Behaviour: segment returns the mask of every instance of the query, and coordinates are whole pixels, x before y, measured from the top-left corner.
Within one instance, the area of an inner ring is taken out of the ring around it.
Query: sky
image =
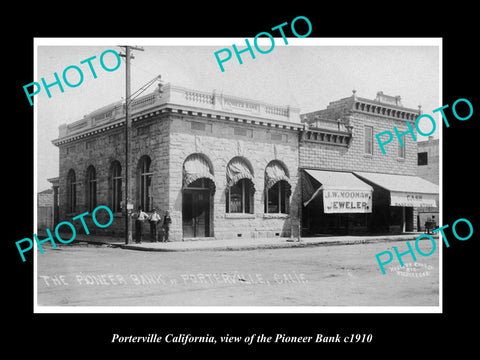
[[[332,101],[351,96],[354,88],[358,97],[374,99],[378,91],[394,96],[400,95],[404,107],[417,109],[420,104],[424,113],[432,114],[432,110],[441,106],[441,60],[438,41],[407,39],[348,39],[288,38],[289,45],[284,45],[282,38],[275,38],[275,47],[266,55],[255,51],[255,59],[247,52],[240,54],[244,63],[240,65],[234,54],[230,60],[223,63],[225,71],[221,71],[214,56],[215,52],[227,47],[233,52],[231,45],[236,44],[239,50],[246,40],[240,38],[228,39],[182,39],[178,38],[160,39],[62,39],[35,39],[36,55],[34,61],[34,81],[40,82],[43,77],[47,84],[54,83],[54,71],[61,77],[64,69],[72,64],[81,67],[84,78],[78,87],[67,87],[63,81],[64,93],[55,85],[50,87],[51,99],[43,88],[34,98],[36,117],[37,192],[52,187],[46,179],[59,176],[59,149],[50,142],[58,137],[58,126],[78,120],[85,115],[101,107],[123,99],[125,95],[125,60],[116,71],[107,72],[101,66],[99,60],[101,54],[108,49],[123,52],[119,44],[143,46],[144,51],[134,51],[134,58],[131,62],[131,88],[133,92],[160,74],[163,82],[203,91],[215,91],[279,105],[288,105],[300,108],[300,113],[323,109]],[[104,59],[106,67],[115,67],[116,61],[114,54],[106,53]],[[86,63],[79,63],[93,56],[97,57],[91,61],[97,75],[95,79]],[[69,70],[67,78],[72,83],[79,82],[78,74],[73,70]],[[268,43],[259,43],[264,51],[271,46],[267,37]],[[421,129],[426,133],[432,126],[421,124]],[[439,125],[439,113],[432,115]],[[438,138],[438,129],[433,136]]]

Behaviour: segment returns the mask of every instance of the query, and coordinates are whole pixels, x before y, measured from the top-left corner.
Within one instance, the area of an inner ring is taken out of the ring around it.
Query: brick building
[[[404,137],[406,143],[403,148],[392,142],[386,146],[387,155],[383,155],[374,142],[374,134],[397,127],[405,132],[407,120],[413,125],[420,111],[403,107],[399,97],[391,97],[379,92],[375,100],[360,98],[354,92],[352,96],[330,103],[327,108],[300,116],[299,109],[286,106],[279,106],[216,92],[203,92],[167,84],[162,89],[134,100],[132,104],[132,124],[129,133],[129,199],[136,209],[140,205],[147,213],[157,208],[162,214],[169,209],[173,221],[170,235],[172,240],[199,238],[280,237],[298,236],[302,224],[304,235],[332,233],[411,231],[415,228],[417,210],[426,205],[437,206],[438,187],[417,177],[417,145],[408,135]],[[123,203],[125,192],[124,104],[118,102],[99,109],[70,124],[59,126],[59,137],[52,142],[60,149],[59,189],[59,220],[64,221],[101,205],[108,205],[114,213],[114,223],[105,229],[93,227],[91,218],[85,217],[88,228],[112,235],[124,235]],[[77,231],[84,232],[82,224],[76,221]],[[148,223],[144,223],[143,232],[148,234]]]
[[[308,113],[301,116],[303,122],[308,126],[301,136],[299,143],[299,164],[302,180],[303,205],[302,210],[302,229],[304,234],[372,232],[395,232],[412,231],[416,230],[417,214],[420,209],[427,206],[438,206],[438,186],[417,176],[417,144],[409,134],[403,136],[404,146],[396,139],[386,146],[386,154],[382,153],[375,139],[375,134],[388,130],[392,132],[395,125],[400,134],[408,130],[407,121],[415,130],[415,119],[421,113],[416,110],[403,107],[400,96],[389,96],[379,92],[374,100],[358,97],[354,90],[352,96],[331,102],[325,109]]]
[[[418,176],[431,182],[439,185],[439,139],[435,139],[430,135],[427,141],[418,142],[417,149],[418,147],[417,154]],[[418,231],[425,231],[425,223],[428,221],[435,221],[438,225],[439,221],[439,212],[438,207],[426,207],[419,210],[417,217],[417,227]]]
[[[298,226],[298,211],[299,195],[297,191],[298,165],[298,135],[303,126],[300,122],[299,109],[273,105],[214,92],[208,93],[167,84],[162,89],[132,101],[132,124],[129,134],[129,198],[136,208],[140,205],[147,213],[156,207],[162,214],[169,209],[172,220],[170,240],[181,240],[187,238],[213,238],[290,236]],[[124,218],[122,211],[125,187],[124,182],[125,157],[124,136],[125,116],[123,103],[118,102],[94,111],[78,121],[60,126],[58,139],[52,142],[59,147],[60,158],[59,185],[60,220],[68,220],[99,205],[108,205],[114,211],[114,223],[103,231],[111,235],[119,235],[124,233]],[[91,226],[92,220],[86,216],[87,226],[97,231],[102,230]],[[143,233],[148,233],[148,223],[144,223]],[[83,233],[82,223],[78,223],[78,232]]]

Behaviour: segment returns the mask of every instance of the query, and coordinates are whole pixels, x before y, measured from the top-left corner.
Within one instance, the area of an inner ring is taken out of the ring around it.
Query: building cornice
[[[340,131],[330,129],[316,128],[310,127],[301,132],[300,141],[303,142],[310,142],[323,144],[336,146],[349,147],[352,137],[352,133],[348,131]]]
[[[230,95],[219,94],[214,91],[210,93],[193,90],[168,84],[163,87],[161,92],[156,91],[132,101],[131,106],[132,114],[131,118],[133,123],[166,113],[185,115],[191,115],[213,120],[221,120],[295,131],[303,129],[304,125],[300,122],[299,109],[294,107],[274,105]],[[55,145],[59,146],[77,140],[120,127],[125,126],[125,105],[118,102],[94,111],[82,119],[70,124],[64,124],[59,127],[59,137],[51,142]]]
[[[234,123],[263,127],[271,129],[285,130],[298,132],[304,129],[304,124],[284,121],[272,120],[262,118],[247,116],[235,116],[231,114],[214,111],[203,110],[199,111],[197,108],[191,107],[180,106],[172,104],[165,104],[162,108],[158,109],[145,110],[139,113],[132,115],[132,124],[136,124],[143,121],[165,114],[184,115],[196,117],[207,120],[222,121],[228,121]],[[118,128],[123,128],[125,124],[125,116],[111,123],[93,128],[64,137],[53,140],[52,143],[57,146],[63,145],[108,131]]]
[[[349,111],[360,113],[365,113],[382,117],[398,120],[415,121],[418,116],[421,115],[421,111],[408,108],[401,106],[382,103],[376,100],[372,100],[364,98],[352,96],[352,105]]]

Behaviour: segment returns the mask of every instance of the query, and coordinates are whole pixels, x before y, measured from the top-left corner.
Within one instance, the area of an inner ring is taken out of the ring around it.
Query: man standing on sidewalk
[[[137,243],[141,243],[142,239],[142,224],[148,217],[148,215],[144,212],[142,210],[141,206],[138,206],[138,212],[134,215],[136,215],[135,224],[135,242]]]
[[[151,241],[154,242],[158,242],[158,236],[157,227],[158,223],[161,219],[160,215],[157,212],[155,208],[154,208],[152,213],[149,219],[150,223],[150,229]]]
[[[168,210],[167,210],[164,216],[163,222],[164,236],[164,242],[168,242],[169,238],[169,228],[172,221]]]

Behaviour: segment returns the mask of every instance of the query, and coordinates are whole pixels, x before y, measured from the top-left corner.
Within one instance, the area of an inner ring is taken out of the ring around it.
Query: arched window
[[[254,214],[254,194],[255,190],[253,182],[253,172],[250,166],[246,160],[240,157],[236,157],[231,160],[227,166],[226,172],[227,180],[226,207],[226,213],[247,213]]]
[[[213,194],[215,191],[215,180],[213,174],[213,168],[208,158],[201,154],[196,153],[188,156],[185,161],[183,165],[183,183],[182,188],[184,189],[202,183],[202,187],[209,188]]]
[[[291,187],[288,172],[282,163],[278,161],[272,161],[267,166],[265,172],[265,213],[278,213],[289,214],[289,199],[291,192]]]
[[[67,175],[67,212],[72,213],[76,212],[76,180],[75,171],[72,169],[70,169]]]
[[[111,163],[110,174],[110,179],[111,177],[110,186],[110,190],[111,208],[113,212],[122,212],[121,206],[122,198],[122,182],[121,165],[119,161],[115,161]]]
[[[139,172],[139,178],[140,184],[139,188],[140,204],[142,210],[147,212],[152,210],[153,201],[152,182],[152,177],[153,173],[150,169],[151,164],[151,160],[149,156],[144,156],[140,159],[138,168]]]
[[[96,173],[95,169],[92,165],[87,168],[86,179],[86,183],[87,209],[90,213],[91,212],[95,209],[97,205],[96,190],[96,182],[97,184]]]

